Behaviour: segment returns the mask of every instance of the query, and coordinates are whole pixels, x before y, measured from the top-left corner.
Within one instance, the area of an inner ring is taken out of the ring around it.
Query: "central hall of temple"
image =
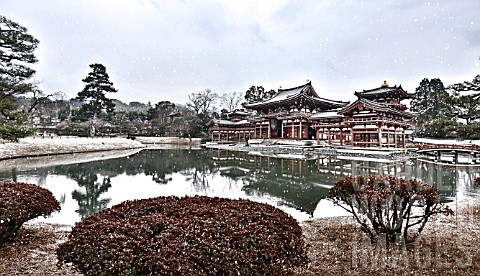
[[[394,148],[405,147],[407,131],[411,128],[415,114],[407,111],[407,106],[401,102],[407,99],[411,99],[412,95],[406,92],[401,86],[389,86],[386,81],[379,87],[354,93],[357,98],[353,103],[333,100],[320,97],[310,81],[307,83],[293,88],[281,89],[271,98],[260,102],[248,103],[243,105],[244,109],[222,114],[221,119],[214,119],[209,123],[212,141],[221,142],[244,142],[250,139],[314,140],[319,145],[332,145],[357,147]]]

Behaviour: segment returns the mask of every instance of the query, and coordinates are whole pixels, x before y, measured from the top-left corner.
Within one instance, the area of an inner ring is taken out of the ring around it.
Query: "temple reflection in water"
[[[290,155],[260,154],[216,149],[212,149],[212,158],[216,163],[215,167],[224,175],[244,182],[244,189],[258,191],[279,197],[285,200],[285,204],[289,204],[311,215],[313,214],[319,202],[327,196],[329,188],[340,179],[350,175],[389,175],[404,178],[415,178],[437,187],[444,198],[453,199],[457,197],[459,192],[462,196],[467,196],[471,193],[475,194],[472,185],[474,178],[480,175],[480,167],[450,167],[422,160],[410,160],[385,162],[347,159],[349,157],[339,156],[306,155],[298,156]]]
[[[436,185],[443,197],[458,202],[478,197],[477,189],[473,188],[473,180],[480,175],[480,166],[447,166],[415,159],[396,161],[312,154],[303,155],[232,151],[233,150],[176,148],[177,149],[147,149],[104,159],[95,159],[91,161],[81,161],[81,155],[71,156],[71,160],[66,156],[57,161],[58,157],[46,157],[29,159],[0,162],[0,181],[14,181],[35,183],[50,190],[61,203],[63,209],[48,221],[56,223],[72,224],[102,209],[124,201],[159,196],[179,196],[202,195],[215,197],[244,198],[275,205],[300,220],[319,217],[339,215],[331,202],[325,199],[330,188],[340,179],[350,175],[376,174],[418,179],[425,183]]]

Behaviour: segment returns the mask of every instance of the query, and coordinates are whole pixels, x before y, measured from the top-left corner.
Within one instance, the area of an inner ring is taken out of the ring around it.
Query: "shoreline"
[[[51,156],[66,154],[99,153],[107,151],[141,149],[154,146],[170,145],[175,146],[191,146],[200,147],[201,143],[201,138],[161,137],[136,137],[136,139],[99,137],[91,138],[83,137],[55,136],[50,138],[29,137],[20,139],[19,142],[0,141],[0,161],[12,159]]]
[[[20,158],[49,156],[65,154],[88,153],[116,150],[139,149],[146,147],[146,146],[139,142],[124,138],[97,138],[63,137],[61,138],[57,137],[50,139],[35,138],[30,137],[20,139],[19,142],[5,142],[0,145],[0,161],[4,160]]]

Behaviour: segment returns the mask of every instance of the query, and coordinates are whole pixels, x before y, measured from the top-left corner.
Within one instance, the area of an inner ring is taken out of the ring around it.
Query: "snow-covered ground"
[[[202,139],[198,138],[190,138],[170,137],[136,137],[136,141],[138,141],[144,144],[166,144],[187,145],[200,145]]]
[[[146,147],[141,142],[124,138],[86,138],[72,137],[39,138],[33,138],[32,137],[20,139],[18,143],[10,142],[0,143],[0,160],[22,157],[42,156],[72,153],[91,152],[126,149],[136,149]]]
[[[446,139],[440,139],[422,138],[414,138],[413,142],[415,143],[434,144],[439,144],[458,145],[479,145],[480,147],[480,140],[466,140]]]

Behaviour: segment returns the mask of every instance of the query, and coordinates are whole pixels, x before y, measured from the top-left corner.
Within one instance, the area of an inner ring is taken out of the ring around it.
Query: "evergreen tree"
[[[170,116],[175,110],[175,104],[168,101],[161,101],[155,105],[155,107],[148,110],[148,112],[150,119],[149,119],[151,127],[151,135],[157,135],[164,136],[169,129],[171,125]]]
[[[274,90],[266,91],[265,90],[262,86],[252,86],[246,91],[245,98],[246,102],[249,103],[259,102],[262,101],[267,100],[273,97],[276,93]]]
[[[466,81],[462,83],[455,84],[448,87],[449,90],[453,91],[454,96],[452,99],[452,103],[454,107],[455,112],[458,117],[464,119],[468,125],[472,124],[475,120],[480,119],[480,75],[478,75],[471,81]],[[470,92],[467,94],[463,92]]]
[[[462,83],[459,83],[449,86],[449,90],[450,89],[454,90],[456,94],[458,94],[464,91],[476,91],[479,93],[474,93],[470,95],[475,99],[480,99],[480,75],[478,75],[471,81],[466,81]]]
[[[19,138],[33,133],[34,129],[22,126],[28,117],[26,113],[19,109],[17,97],[37,91],[35,83],[29,81],[35,73],[35,70],[29,67],[29,65],[36,63],[37,59],[34,53],[37,47],[39,42],[36,38],[29,34],[26,28],[0,15],[0,115],[0,122],[4,125],[0,130],[0,134],[5,138],[9,138],[15,140]]]
[[[411,102],[411,110],[418,113],[416,119],[416,126],[417,134],[421,136],[444,137],[446,136],[446,130],[450,125],[454,124],[454,113],[452,105],[450,104],[452,100],[441,80],[437,78],[430,80],[425,78],[421,82],[415,93],[414,98]],[[441,125],[442,129],[437,128]]]
[[[109,76],[106,71],[106,66],[97,63],[89,65],[93,72],[88,73],[87,77],[81,81],[86,82],[86,85],[82,91],[78,92],[76,99],[84,102],[80,108],[79,112],[83,118],[93,118],[105,111],[108,113],[113,113],[115,105],[112,101],[113,100],[106,97],[106,93],[113,93],[117,92],[109,78]]]

